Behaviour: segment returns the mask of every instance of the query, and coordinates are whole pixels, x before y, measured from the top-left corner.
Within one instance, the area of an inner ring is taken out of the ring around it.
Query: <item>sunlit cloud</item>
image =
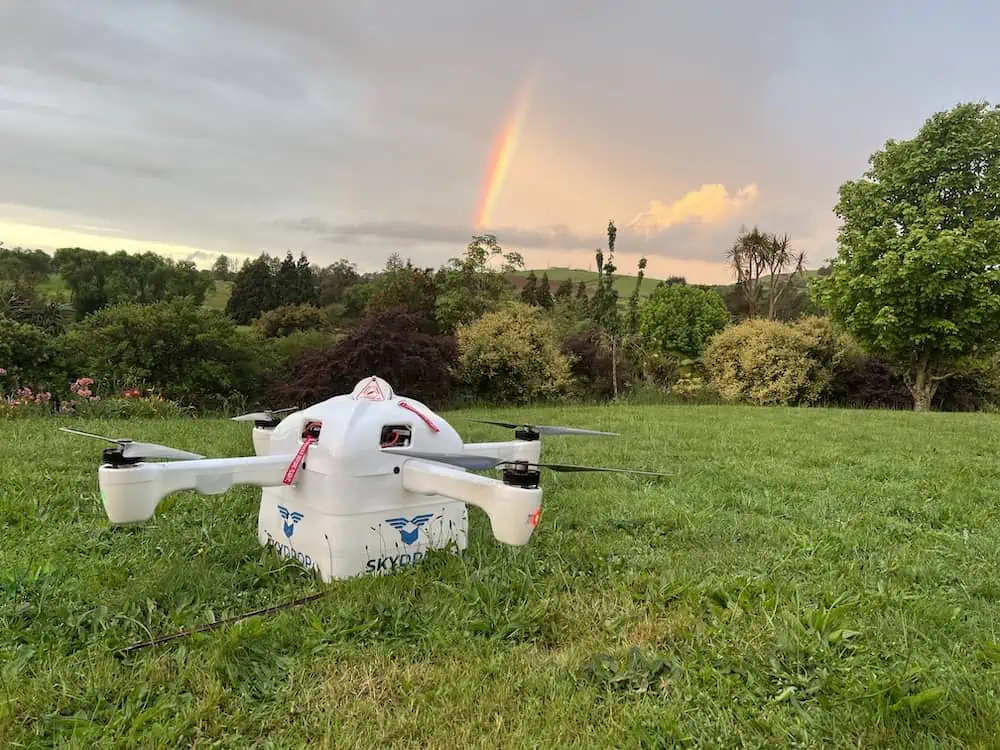
[[[685,223],[713,223],[733,218],[758,199],[759,191],[756,184],[749,184],[740,189],[735,195],[731,195],[723,184],[704,184],[697,190],[691,191],[672,203],[666,204],[658,200],[650,201],[647,209],[634,217],[626,226],[634,231],[649,234]]]

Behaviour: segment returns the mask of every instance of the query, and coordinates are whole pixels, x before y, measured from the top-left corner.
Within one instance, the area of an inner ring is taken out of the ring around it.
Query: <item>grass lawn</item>
[[[994,747],[1000,732],[1000,463],[1000,421],[994,416],[709,407],[601,407],[490,414],[622,431],[621,438],[549,438],[542,460],[674,470],[677,476],[656,481],[599,474],[546,474],[544,516],[530,545],[515,549],[493,542],[485,515],[472,508],[470,548],[462,559],[445,553],[391,576],[330,584],[333,594],[308,605],[118,658],[112,651],[140,640],[326,589],[294,563],[283,563],[256,544],[257,491],[247,488],[208,498],[182,492],[166,500],[152,523],[112,529],[103,515],[95,477],[101,443],[57,432],[55,419],[0,422],[0,514],[4,543],[0,548],[0,747],[560,747]],[[219,457],[251,452],[249,428],[229,421],[80,422],[79,429],[123,434]],[[505,439],[505,431],[456,422],[468,440]]]

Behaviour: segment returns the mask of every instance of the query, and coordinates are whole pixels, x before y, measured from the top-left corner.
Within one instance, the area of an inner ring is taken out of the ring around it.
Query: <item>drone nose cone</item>
[[[356,400],[385,401],[394,399],[394,391],[387,381],[373,375],[358,382],[351,394],[352,398]]]

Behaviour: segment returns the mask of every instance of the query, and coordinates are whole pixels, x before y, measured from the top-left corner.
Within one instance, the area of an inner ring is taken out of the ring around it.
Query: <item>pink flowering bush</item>
[[[32,416],[49,413],[51,409],[52,394],[48,391],[35,392],[29,387],[19,387],[14,383],[4,382],[9,380],[8,371],[4,368],[0,368],[0,415],[13,415],[17,409],[17,415]]]
[[[100,397],[93,394],[91,390],[94,381],[89,378],[80,378],[69,388],[76,398],[70,401],[68,408],[76,415],[99,418],[147,418],[184,416],[185,410],[178,404],[165,398],[159,393],[143,387],[131,386],[106,390],[106,395]]]
[[[142,387],[131,385],[124,388],[107,384],[99,390],[97,382],[92,377],[79,377],[70,384],[64,398],[59,398],[50,391],[35,392],[32,388],[5,382],[10,379],[7,369],[0,367],[0,418],[38,416],[57,412],[62,415],[72,415],[96,418],[146,418],[183,416],[186,410],[178,404],[165,398],[160,394]]]

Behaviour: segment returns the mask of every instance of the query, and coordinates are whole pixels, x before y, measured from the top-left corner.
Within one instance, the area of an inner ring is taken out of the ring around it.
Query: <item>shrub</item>
[[[269,338],[285,337],[297,332],[321,330],[327,328],[329,324],[329,318],[324,311],[315,306],[307,304],[300,305],[286,305],[267,311],[254,321],[254,326],[264,337]]]
[[[95,373],[113,389],[143,386],[155,389],[166,398],[204,407],[221,404],[229,399],[257,395],[265,374],[272,366],[269,351],[256,336],[241,330],[221,312],[203,308],[184,298],[146,305],[120,304],[103,308],[72,326],[63,337],[65,350],[70,353],[79,372]]]
[[[450,393],[453,381],[450,369],[456,358],[456,347],[453,337],[434,335],[435,322],[428,317],[397,309],[370,315],[335,345],[306,350],[293,361],[287,378],[275,379],[268,391],[269,402],[276,404],[306,404],[322,401],[342,393],[349,393],[360,380],[368,376],[376,375],[386,380],[396,392],[427,402],[443,401]]]
[[[957,370],[953,376],[942,381],[935,395],[935,407],[943,411],[977,411],[990,408],[1000,404],[1000,361],[995,357],[984,357],[966,361]]]
[[[60,350],[56,340],[39,327],[30,324],[17,322],[8,318],[0,317],[0,367],[5,371],[0,380],[0,393],[23,387],[52,391],[64,389],[68,381]]]
[[[728,328],[713,337],[704,353],[703,364],[714,386],[724,400],[746,402],[759,405],[805,405],[817,403],[831,383],[846,345],[845,341],[836,335],[828,321],[817,318],[807,318],[792,324],[758,319],[750,320]]]
[[[857,349],[838,370],[827,392],[827,401],[834,405],[855,408],[886,408],[910,410],[913,405],[912,395],[891,363],[878,356],[869,354]],[[967,361],[952,377],[941,382],[934,399],[935,408],[945,412],[983,410],[1000,403],[1000,364],[993,357]]]
[[[612,367],[612,349],[600,328],[591,322],[590,325],[569,336],[562,344],[560,351],[569,358],[573,392],[584,397],[603,398],[611,397],[615,391],[613,380],[617,377],[619,394],[631,388],[639,372],[628,352],[618,351],[616,367]]]
[[[701,355],[708,341],[730,322],[730,314],[721,296],[713,291],[686,285],[661,285],[654,290],[640,308],[640,322],[639,331],[648,348],[659,353],[675,353],[695,358]]]
[[[897,375],[889,362],[879,357],[869,355],[858,349],[847,356],[829,384],[825,397],[827,402],[832,405],[854,408],[877,408],[912,409],[913,400],[901,377]]]
[[[325,330],[300,331],[281,337],[270,339],[266,342],[278,373],[288,373],[293,363],[305,353],[310,351],[330,348],[343,338],[343,334]]]
[[[94,401],[82,400],[68,405],[68,409],[78,416],[91,418],[108,419],[170,418],[184,417],[188,411],[179,404],[156,393],[143,393],[135,389],[127,389],[124,393]]]
[[[555,327],[540,309],[516,301],[458,329],[459,368],[458,377],[470,396],[480,400],[503,403],[522,403],[564,395],[571,386],[570,359],[560,351]]]
[[[56,335],[62,332],[73,319],[73,306],[56,299],[40,296],[34,288],[16,288],[8,284],[0,283],[0,318],[4,318],[38,327],[48,334]]]

